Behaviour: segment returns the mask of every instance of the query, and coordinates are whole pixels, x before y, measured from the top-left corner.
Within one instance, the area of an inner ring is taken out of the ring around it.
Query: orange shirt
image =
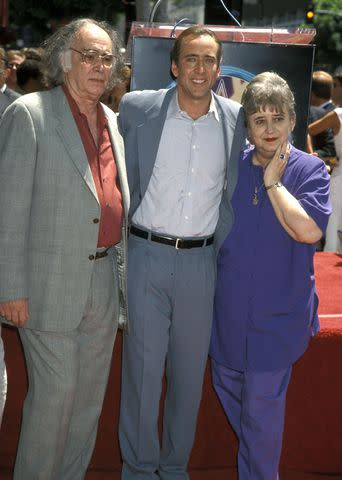
[[[100,103],[97,107],[98,145],[96,145],[90,130],[86,116],[81,113],[78,106],[65,85],[63,85],[63,90],[68,100],[71,110],[79,131],[92,173],[101,209],[98,242],[97,247],[109,247],[121,241],[121,230],[123,213],[122,200],[116,164],[109,134],[107,121]]]

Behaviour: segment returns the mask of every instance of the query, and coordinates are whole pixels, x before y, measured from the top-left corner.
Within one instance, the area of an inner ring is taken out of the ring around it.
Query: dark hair
[[[185,40],[190,37],[196,38],[205,35],[207,35],[214,39],[218,47],[217,56],[217,63],[220,64],[222,55],[222,46],[221,42],[215,33],[211,30],[205,27],[200,25],[196,25],[188,28],[181,33],[177,38],[174,43],[170,55],[171,61],[178,65],[182,45]]]
[[[339,84],[338,85],[338,86],[342,86],[342,72],[340,72],[333,75],[333,81]]]
[[[273,108],[279,112],[288,112],[291,119],[295,120],[296,116],[295,111],[295,101],[294,96],[289,86],[285,80],[277,74],[273,72],[264,72],[255,76],[247,86],[244,91],[241,100],[242,105],[244,109],[247,121],[248,122],[249,117],[255,113],[263,110],[267,107]]]
[[[60,28],[44,42],[43,46],[44,50],[44,61],[46,65],[46,69],[48,73],[51,86],[56,86],[62,84],[64,79],[64,74],[61,62],[61,55],[68,50],[82,28],[90,24],[98,26],[108,34],[112,43],[112,51],[115,61],[112,69],[111,76],[107,89],[111,88],[115,81],[117,74],[121,69],[123,64],[122,57],[120,50],[121,43],[117,33],[107,22],[94,20],[87,18],[82,18],[73,21],[65,25]]]
[[[314,71],[312,77],[311,92],[315,94],[318,97],[326,100],[330,100],[332,94],[333,84],[333,77],[328,73],[324,71]]]
[[[37,80],[43,82],[44,75],[42,69],[42,64],[40,61],[33,59],[25,59],[17,68],[17,83],[20,88],[23,88],[30,79]]]

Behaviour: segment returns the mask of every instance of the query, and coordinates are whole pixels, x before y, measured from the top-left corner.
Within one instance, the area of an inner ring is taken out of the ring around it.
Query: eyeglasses
[[[69,49],[81,55],[81,61],[86,64],[88,65],[92,65],[96,64],[100,59],[102,61],[101,62],[104,67],[108,68],[112,67],[114,61],[114,57],[113,55],[108,53],[102,54],[101,55],[98,51],[92,50],[79,51],[79,50],[69,47]]]
[[[6,62],[6,64],[7,68],[12,69],[17,69],[17,68],[19,65],[19,63],[12,63]]]

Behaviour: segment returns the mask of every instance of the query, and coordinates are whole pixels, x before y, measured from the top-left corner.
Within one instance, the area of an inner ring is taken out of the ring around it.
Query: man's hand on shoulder
[[[12,301],[0,302],[0,315],[4,317],[7,321],[18,327],[24,326],[29,317],[28,306],[28,299],[24,299],[14,300]]]

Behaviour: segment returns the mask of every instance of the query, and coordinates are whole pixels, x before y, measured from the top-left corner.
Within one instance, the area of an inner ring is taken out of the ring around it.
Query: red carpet
[[[321,326],[321,331],[312,341],[307,352],[297,363],[294,368],[293,377],[290,384],[287,401],[286,418],[282,463],[288,470],[282,475],[281,480],[327,480],[333,478],[342,480],[342,378],[341,374],[342,356],[342,256],[334,253],[318,253],[315,257],[316,286],[319,297],[319,314]],[[291,469],[300,471],[295,473]]]
[[[325,331],[331,329],[333,330],[342,328],[342,255],[327,252],[323,254],[316,254],[315,259],[316,284],[320,300],[319,307],[319,314],[322,326],[322,330]]]
[[[342,257],[331,253],[318,253],[315,259],[317,288],[320,299],[319,312],[321,320],[321,332],[312,342],[307,352],[295,365],[288,395],[283,451],[281,461],[281,480],[342,480]],[[209,366],[206,374],[195,442],[190,461],[191,480],[236,480],[236,456],[237,442],[211,386]],[[24,361],[16,330],[3,327],[9,385],[8,395],[0,437],[0,480],[12,480],[11,472],[14,462],[19,433],[21,409],[27,386]],[[117,427],[120,395],[121,335],[117,336],[109,384],[100,421],[97,443],[86,480],[120,480],[120,458],[117,435]]]

